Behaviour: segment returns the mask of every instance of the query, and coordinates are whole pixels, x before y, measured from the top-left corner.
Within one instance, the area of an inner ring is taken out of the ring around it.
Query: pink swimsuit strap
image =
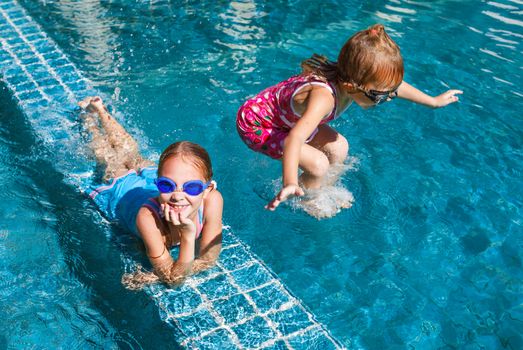
[[[278,120],[281,124],[291,128],[294,126],[301,116],[294,108],[293,100],[296,95],[302,89],[310,85],[322,86],[329,90],[333,96],[335,101],[335,105],[330,114],[321,121],[321,124],[327,123],[336,118],[337,101],[336,96],[336,91],[333,85],[314,75],[300,75],[294,76],[278,84],[273,89],[277,103],[275,105],[276,109],[273,118]],[[278,122],[275,119],[274,122]]]

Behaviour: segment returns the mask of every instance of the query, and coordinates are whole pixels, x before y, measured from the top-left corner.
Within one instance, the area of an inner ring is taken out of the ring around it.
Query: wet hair
[[[211,181],[213,174],[211,161],[209,155],[205,149],[197,144],[187,141],[181,141],[169,145],[162,153],[159,160],[158,169],[158,173],[159,175],[167,159],[177,156],[181,156],[183,160],[189,161],[198,169],[202,172],[205,181]]]
[[[330,61],[324,56],[314,54],[312,57],[302,62],[303,73],[315,74],[329,81],[336,82],[346,82],[364,86],[371,83],[376,85],[376,89],[399,86],[403,79],[404,71],[403,60],[398,46],[390,37],[386,32],[384,26],[380,24],[376,24],[366,29],[355,33],[344,45],[340,51],[337,62]]]

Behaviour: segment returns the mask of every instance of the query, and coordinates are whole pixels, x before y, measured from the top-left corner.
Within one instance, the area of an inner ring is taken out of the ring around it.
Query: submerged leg
[[[98,118],[91,113],[83,113],[81,116],[85,129],[91,134],[91,140],[89,145],[93,152],[95,156],[98,163],[106,167],[108,163],[108,159],[113,158],[114,151],[110,142],[107,138],[105,134],[100,130]],[[90,97],[89,97],[78,103],[84,110],[89,105]]]
[[[299,161],[299,165],[303,172],[300,176],[300,181],[306,189],[316,189],[321,187],[323,180],[329,169],[329,161],[326,155],[320,150],[305,143],[302,147]]]
[[[321,125],[317,133],[311,142],[302,146],[300,158],[300,167],[303,171],[300,180],[305,188],[307,189],[305,197],[301,199],[298,204],[308,214],[317,218],[325,218],[335,216],[341,209],[351,207],[354,200],[351,192],[336,184],[340,176],[350,167],[343,165],[348,153],[348,144],[347,140],[333,129],[325,125]]]
[[[99,97],[88,97],[79,103],[80,106],[89,112],[96,113],[105,134],[103,138],[97,137],[101,134],[100,129],[96,130],[92,128],[89,130],[94,130],[93,137],[93,141],[99,141],[98,145],[96,142],[91,143],[97,159],[102,157],[106,167],[104,178],[108,178],[122,176],[130,170],[153,164],[153,163],[144,159],[139,152],[138,145],[132,137],[108,112],[102,101]]]
[[[328,171],[325,176],[323,185],[333,185],[348,168],[349,167],[343,165],[347,157],[349,149],[349,145],[347,139],[332,128],[325,124],[318,127],[318,132],[309,144],[311,146],[323,152],[328,159],[330,166]]]

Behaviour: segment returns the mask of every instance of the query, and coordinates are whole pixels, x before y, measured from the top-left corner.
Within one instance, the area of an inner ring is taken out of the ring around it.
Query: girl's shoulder
[[[335,84],[329,81],[326,77],[316,74],[312,72],[308,72],[306,73],[302,73],[296,76],[296,82],[302,85],[310,85],[311,90],[316,89],[325,89],[329,91],[333,96],[336,93],[335,88]]]
[[[216,215],[217,214],[221,216],[222,210],[223,212],[223,197],[221,193],[216,189],[213,189],[204,200],[204,216],[212,215]]]
[[[281,82],[275,86],[280,93],[283,92],[287,94],[293,94],[298,90],[302,92],[310,91],[314,88],[324,88],[328,90],[333,94],[335,93],[334,89],[334,85],[325,78],[319,75],[311,73],[300,73],[302,74],[295,75]]]
[[[148,217],[153,218],[156,220],[160,220],[162,217],[161,207],[159,201],[155,198],[149,198],[139,209],[137,215],[137,219],[138,217],[142,218],[146,218]]]
[[[145,232],[155,231],[159,231],[161,232],[165,230],[163,222],[162,216],[158,208],[148,205],[142,205],[138,211],[136,218],[136,226],[138,230],[142,234]]]
[[[319,75],[312,73],[308,72],[310,73],[302,73],[295,75],[292,76],[283,81],[282,81],[277,85],[283,85],[287,86],[296,85],[300,85],[315,82],[321,83],[330,84],[327,79]]]
[[[304,72],[298,75],[298,76],[302,78],[304,81],[311,82],[317,82],[324,83],[330,85],[332,85],[326,77],[313,72]]]

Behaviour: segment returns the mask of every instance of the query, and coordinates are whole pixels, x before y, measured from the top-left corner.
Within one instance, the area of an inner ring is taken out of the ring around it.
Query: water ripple
[[[213,162],[227,201],[225,216],[235,229],[344,342],[362,348],[430,348],[453,347],[516,348],[521,342],[515,319],[522,319],[518,298],[521,293],[521,176],[523,169],[521,106],[521,1],[340,1],[256,1],[218,2],[93,0],[83,2],[21,0],[79,66],[98,82],[101,89],[120,89],[120,107],[131,126],[134,121],[153,144],[157,150],[175,138],[184,137],[202,141],[213,153]],[[351,139],[351,151],[361,159],[360,170],[343,177],[343,186],[353,192],[356,200],[353,208],[341,211],[334,219],[318,221],[287,206],[269,214],[261,208],[275,192],[269,181],[282,175],[279,164],[249,151],[234,134],[234,115],[244,97],[299,71],[299,61],[316,50],[334,57],[349,35],[375,22],[383,22],[405,56],[406,79],[431,95],[456,87],[466,91],[459,103],[436,111],[398,101],[363,112],[354,107],[334,126]],[[36,170],[11,166],[2,179],[5,203],[21,203],[2,212],[13,227],[2,227],[0,249],[2,256],[26,248],[11,242],[25,230],[18,208],[25,212],[38,208],[25,216],[46,244],[35,264],[46,266],[49,281],[64,272],[61,288],[45,289],[50,283],[33,278],[24,284],[16,275],[2,274],[0,293],[15,293],[4,277],[28,289],[42,287],[38,301],[53,293],[72,302],[95,291],[106,291],[89,299],[93,308],[102,310],[117,330],[111,330],[89,310],[67,307],[60,320],[65,328],[68,321],[100,333],[108,332],[118,344],[118,331],[127,330],[133,321],[137,324],[131,334],[144,334],[145,339],[156,339],[161,325],[141,330],[143,311],[125,309],[134,299],[111,284],[113,275],[119,275],[118,267],[103,269],[98,263],[104,242],[91,233],[94,208],[63,209],[79,199],[69,198],[64,202],[35,197],[49,182],[29,183],[42,172],[42,163],[33,163]],[[15,164],[43,156],[68,166],[60,156],[26,149],[29,158],[17,157]],[[53,244],[56,232],[45,232],[45,228],[57,227],[67,256],[60,258],[60,250],[43,250]],[[71,280],[78,274],[90,284],[80,291]],[[25,193],[8,184],[14,180],[28,184]],[[90,264],[88,255],[75,253],[90,247],[95,253]],[[35,323],[53,321],[48,313]],[[16,148],[8,139],[1,146]],[[8,319],[14,308],[7,302]],[[65,273],[62,262],[75,273]],[[49,256],[53,258],[60,263],[48,264]],[[47,210],[61,215],[43,215]],[[13,312],[23,322],[30,320]],[[90,339],[92,333],[77,333]],[[84,325],[92,317],[93,325]]]
[[[523,21],[515,19],[510,18],[502,15],[496,12],[488,11],[483,11],[481,12],[487,16],[488,16],[498,20],[506,24],[514,25],[518,26],[523,27]]]

